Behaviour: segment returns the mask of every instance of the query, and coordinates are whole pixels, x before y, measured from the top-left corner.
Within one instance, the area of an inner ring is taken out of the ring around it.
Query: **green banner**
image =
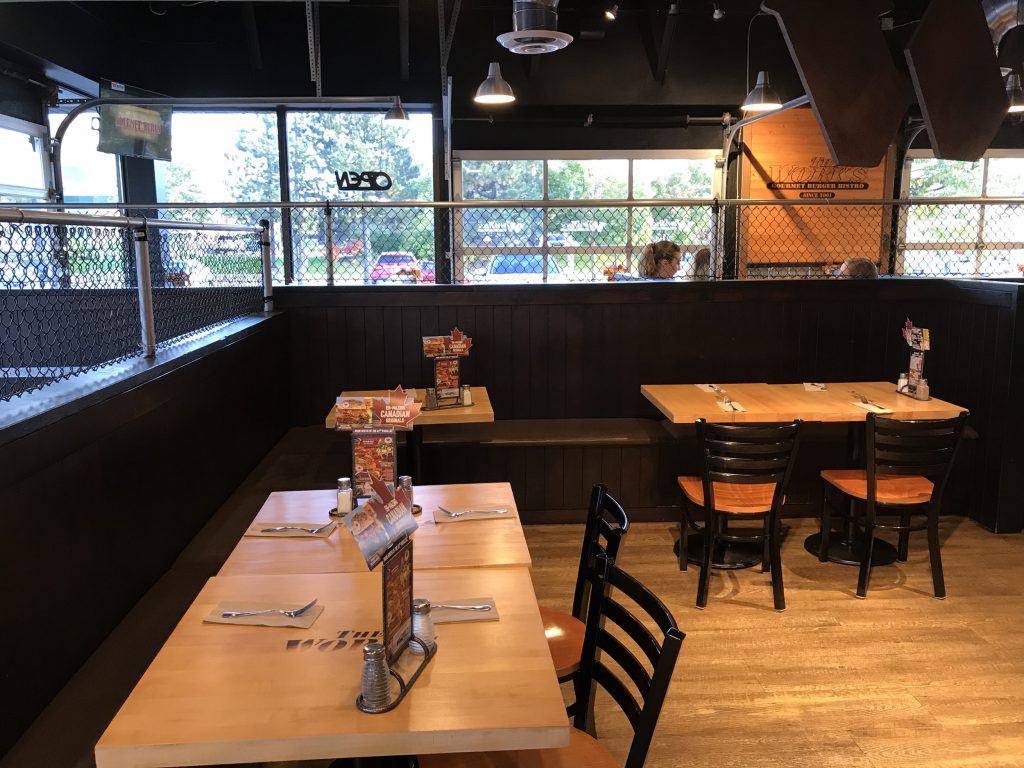
[[[106,105],[99,108],[100,120],[98,151],[120,155],[139,157],[154,160],[171,160],[171,122],[172,108],[168,106],[140,106],[127,103]],[[101,97],[124,98],[152,96],[113,83],[111,87],[102,86],[100,92]]]

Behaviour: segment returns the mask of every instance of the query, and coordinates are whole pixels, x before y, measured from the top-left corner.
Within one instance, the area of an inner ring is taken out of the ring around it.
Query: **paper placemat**
[[[499,617],[493,597],[468,597],[470,598],[449,599],[441,600],[436,603],[431,598],[431,609],[430,614],[434,624],[485,621],[497,621]],[[483,605],[488,604],[491,610],[475,610],[440,607],[444,605]]]
[[[298,603],[272,603],[237,600],[220,602],[203,620],[204,623],[215,623],[260,626],[309,628],[324,611],[324,606],[319,604],[314,606],[300,616],[290,617],[280,613],[260,614],[260,615],[225,618],[222,614],[228,611],[252,611],[270,609],[285,609],[292,610],[300,608],[309,601]]]
[[[857,401],[851,401],[851,404],[877,414],[890,414],[894,412],[891,409],[868,403],[864,403]]]
[[[726,391],[717,385],[713,384],[695,384],[696,387],[703,392],[717,394],[721,394]]]
[[[435,523],[447,523],[460,522],[468,520],[495,519],[502,519],[515,518],[515,514],[511,508],[506,505],[475,505],[471,508],[455,508],[443,510],[439,508],[433,511],[433,516]]]
[[[806,382],[802,384],[806,391],[816,392],[820,392],[827,391],[827,386],[823,383],[810,383]]]
[[[746,410],[741,404],[735,401],[732,401],[728,404],[723,401],[715,401],[721,411],[729,413],[732,412],[745,412]]]
[[[284,537],[313,538],[328,538],[337,527],[337,521],[330,521],[326,528],[315,534],[300,529],[316,530],[325,524],[318,522],[253,522],[244,533],[244,537]],[[273,531],[266,530],[279,527],[289,528],[289,530]]]

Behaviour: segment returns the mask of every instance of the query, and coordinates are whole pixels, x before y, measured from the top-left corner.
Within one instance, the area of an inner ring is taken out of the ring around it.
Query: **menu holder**
[[[449,336],[422,336],[424,356],[434,361],[434,382],[435,398],[429,400],[428,404],[430,409],[462,406],[460,358],[467,357],[473,340],[456,327]]]
[[[929,329],[915,327],[908,317],[902,331],[903,337],[912,351],[910,356],[906,389],[912,396],[918,397],[918,389],[923,379],[923,367],[924,353],[930,350],[930,334]],[[926,392],[921,399],[928,399]]]
[[[382,575],[382,608],[385,655],[389,665],[394,665],[413,637],[412,625],[413,545],[411,538],[406,537],[383,555]]]

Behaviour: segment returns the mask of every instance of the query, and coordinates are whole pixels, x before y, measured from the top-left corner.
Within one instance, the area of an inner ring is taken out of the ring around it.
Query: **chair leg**
[[[777,611],[785,610],[785,603],[783,577],[781,560],[780,522],[775,514],[767,516],[765,533],[769,536],[769,547],[771,562],[771,572],[774,606]]]
[[[771,559],[771,544],[769,530],[769,519],[770,515],[766,515],[763,519],[762,539],[762,548],[761,573],[770,572],[774,566]]]
[[[827,553],[830,543],[831,521],[830,509],[828,497],[828,483],[822,480],[822,501],[820,535],[820,539],[819,562],[827,562]]]
[[[909,547],[909,540],[910,510],[906,509],[901,512],[900,519],[900,525],[901,529],[899,533],[897,556],[898,562],[907,562]]]
[[[702,609],[706,607],[707,601],[713,551],[716,541],[716,516],[712,510],[705,508],[704,545],[703,560],[699,580],[696,606]]]
[[[874,542],[874,525],[866,526],[864,533],[866,538],[863,548],[858,580],[856,595],[860,598],[866,598],[866,594],[870,573]]]
[[[929,551],[935,598],[944,599],[946,595],[939,544],[938,515],[930,510],[927,528]]]
[[[683,494],[680,512],[680,530],[678,560],[678,570],[683,571],[688,571],[688,531],[689,525],[688,500],[684,494]]]

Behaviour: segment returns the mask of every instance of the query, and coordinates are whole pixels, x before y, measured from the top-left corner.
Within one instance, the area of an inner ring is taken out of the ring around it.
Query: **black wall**
[[[422,356],[420,337],[449,331],[455,325],[474,338],[474,348],[465,366],[464,382],[488,387],[497,418],[661,417],[639,392],[642,383],[758,381],[777,382],[864,380],[892,380],[907,367],[908,350],[899,332],[906,318],[931,329],[934,348],[924,363],[934,396],[968,407],[978,433],[976,490],[971,515],[987,526],[1008,532],[1022,529],[1022,509],[1009,498],[1019,485],[1008,485],[1019,463],[1012,442],[1011,358],[1021,286],[1015,283],[924,280],[814,281],[521,287],[438,287],[325,289],[287,287],[276,290],[276,305],[290,316],[289,364],[293,423],[320,424],[339,391],[429,384],[432,370]]]
[[[286,388],[281,366],[267,363],[281,358],[287,338],[287,318],[274,316],[244,337],[142,385],[63,418],[0,447],[0,601],[4,606],[1,622],[4,652],[0,664],[0,756],[6,750],[149,588],[164,574],[184,547],[288,428],[284,410],[273,405],[282,401]]]

